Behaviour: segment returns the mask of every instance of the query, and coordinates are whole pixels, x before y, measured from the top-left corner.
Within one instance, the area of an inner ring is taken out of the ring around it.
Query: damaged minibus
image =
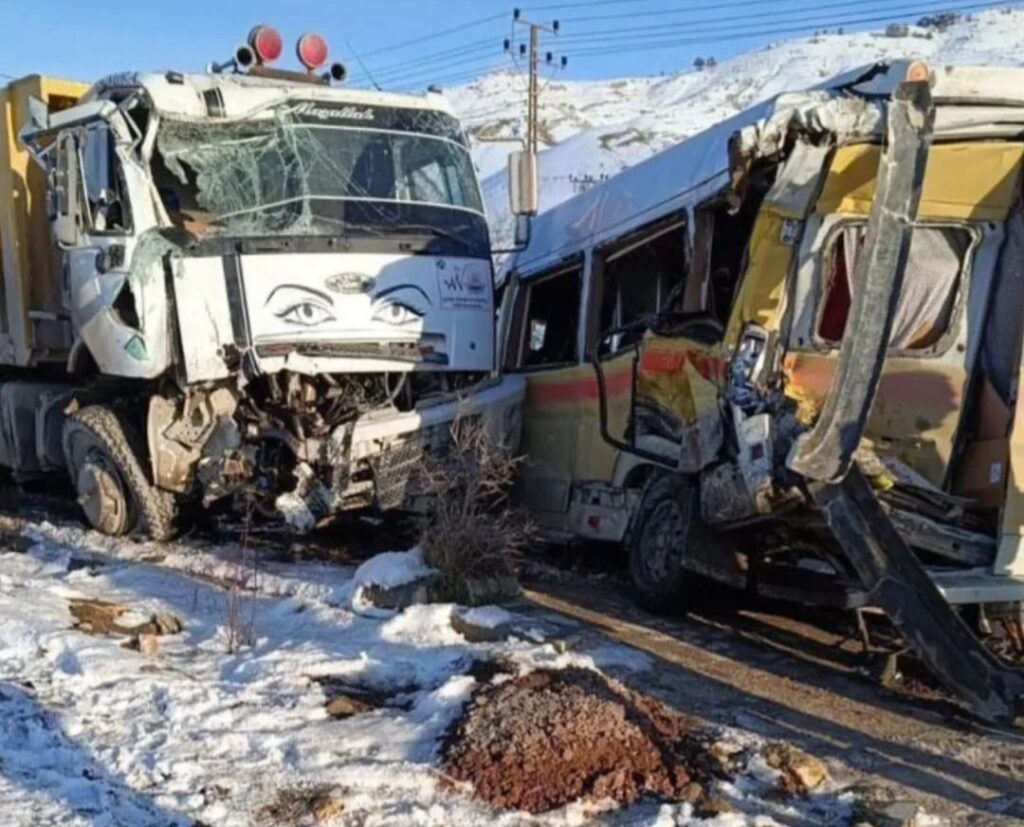
[[[780,95],[672,148],[538,217],[530,244],[506,265],[501,323],[504,369],[525,376],[523,502],[551,535],[622,543],[641,605],[662,610],[683,607],[695,574],[773,597],[841,608],[881,608],[935,675],[989,719],[1012,720],[1024,712],[1024,676],[988,652],[957,608],[971,605],[975,628],[999,620],[1020,640],[1024,566],[1024,406],[1018,406],[1024,291],[1024,205],[1021,186],[1024,133],[1024,69],[938,68],[896,61],[851,72],[808,92]]]

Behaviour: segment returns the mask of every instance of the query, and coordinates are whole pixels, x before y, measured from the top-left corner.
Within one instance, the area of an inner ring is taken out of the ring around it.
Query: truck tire
[[[648,485],[635,518],[629,541],[629,567],[636,601],[640,608],[664,614],[678,614],[684,612],[688,601],[688,591],[695,577],[687,571],[683,564],[689,549],[703,534],[698,503],[698,490],[692,482],[680,475],[670,474],[657,477]]]
[[[95,405],[81,408],[66,419],[63,431],[63,449],[72,484],[88,521],[99,531],[114,536],[134,534],[146,535],[158,541],[170,540],[176,533],[176,502],[174,496],[153,486],[140,461],[140,454],[135,447],[141,444],[113,411],[106,406]]]

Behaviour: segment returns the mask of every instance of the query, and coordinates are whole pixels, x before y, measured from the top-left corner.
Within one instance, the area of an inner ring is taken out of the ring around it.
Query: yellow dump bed
[[[18,139],[19,130],[27,123],[29,101],[32,97],[45,101],[53,112],[72,106],[89,88],[86,84],[35,75],[14,81],[0,90],[0,130],[0,245],[2,249],[0,268],[0,365],[29,365],[66,359],[68,326],[61,296],[61,276],[51,244],[48,218],[45,174],[32,160]]]

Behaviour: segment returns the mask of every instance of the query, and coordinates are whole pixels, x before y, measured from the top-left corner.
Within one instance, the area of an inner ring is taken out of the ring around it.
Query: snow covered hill
[[[775,43],[701,71],[685,71],[669,75],[593,81],[550,81],[543,88],[540,105],[542,154],[540,164],[542,209],[550,208],[583,189],[758,102],[782,92],[807,88],[851,68],[887,59],[922,58],[939,65],[963,64],[1024,64],[1024,9],[998,8],[967,15],[944,30],[911,26],[884,31],[821,35]],[[515,71],[487,75],[469,84],[446,91],[462,117],[474,144],[474,154],[497,239],[507,239],[509,222],[504,167],[509,150],[519,147],[524,125],[526,78]]]

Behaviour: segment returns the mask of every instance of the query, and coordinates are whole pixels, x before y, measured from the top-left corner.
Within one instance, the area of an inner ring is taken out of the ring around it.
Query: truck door
[[[64,305],[76,330],[103,371],[122,376],[140,375],[148,371],[149,352],[143,334],[142,304],[128,282],[127,271],[133,242],[131,205],[118,170],[113,133],[105,120],[95,120],[60,135],[54,177],[54,188],[57,195],[53,223],[54,235],[62,262]]]
[[[589,403],[587,389],[593,378],[592,370],[581,362],[581,309],[584,267],[582,256],[520,279],[515,291],[505,346],[506,371],[524,374],[527,384],[521,448],[527,460],[521,476],[523,504],[533,510],[558,515],[567,512],[577,458],[577,432],[582,411]]]
[[[722,440],[720,394],[726,383],[729,355],[735,347],[741,325],[737,320],[751,302],[741,299],[762,272],[773,272],[780,267],[776,239],[780,233],[774,216],[760,209],[772,180],[771,170],[760,170],[753,174],[746,197],[739,207],[717,198],[694,209],[692,255],[685,283],[659,329],[651,332],[644,343],[637,388],[637,445],[646,437],[667,438],[681,446],[680,468],[691,473],[704,467],[716,455]]]

